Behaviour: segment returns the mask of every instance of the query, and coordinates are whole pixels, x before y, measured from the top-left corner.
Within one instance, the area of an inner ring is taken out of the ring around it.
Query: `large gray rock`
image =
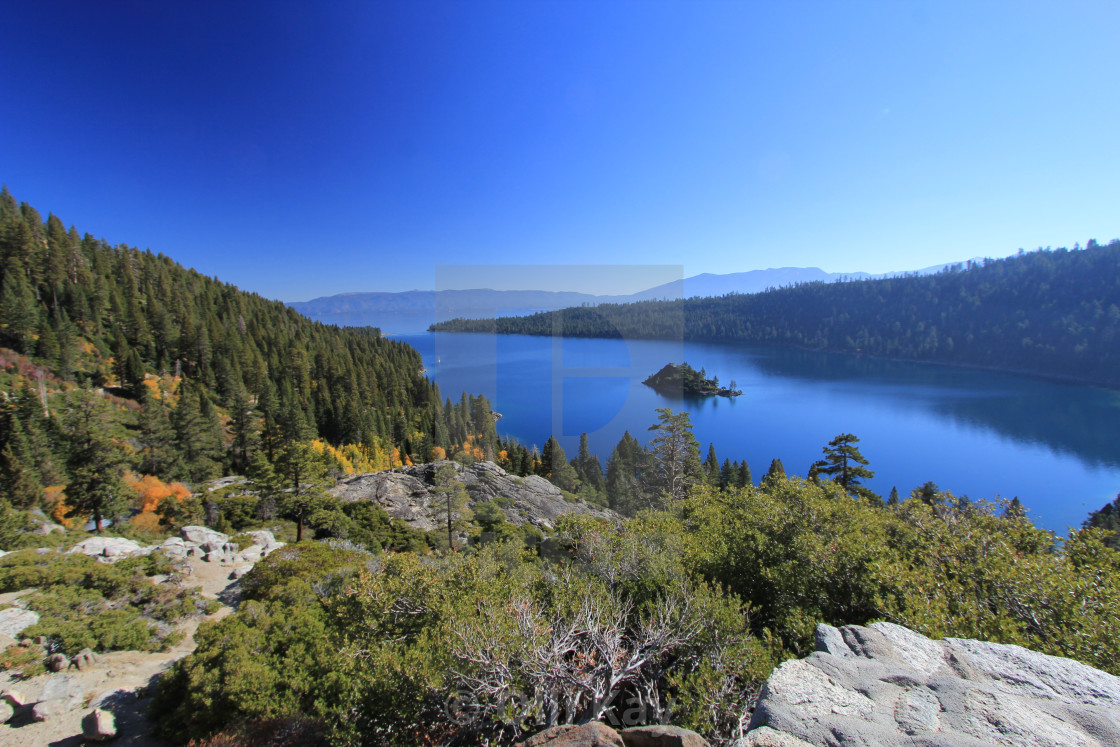
[[[0,610],[0,635],[17,638],[22,631],[38,622],[40,615],[36,612],[15,607]]]
[[[70,549],[68,553],[79,553],[111,561],[121,558],[141,554],[144,550],[140,544],[132,540],[118,537],[91,537],[78,543]]]
[[[181,537],[185,542],[202,547],[210,547],[219,548],[228,543],[229,537],[228,535],[203,526],[192,525],[184,527],[180,530]]]
[[[114,716],[111,712],[99,708],[95,708],[85,715],[81,721],[83,736],[86,740],[99,741],[107,741],[117,736],[117,729]]]
[[[172,537],[165,540],[158,548],[162,552],[172,559],[183,559],[187,557],[192,548],[196,548],[196,545],[187,542],[181,538],[177,537]]]
[[[55,674],[48,679],[42,690],[39,701],[34,706],[32,712],[35,721],[44,721],[80,707],[83,701],[85,693],[84,687],[78,679],[67,674]]]
[[[508,520],[515,525],[531,524],[550,529],[559,516],[571,513],[613,518],[613,512],[583,503],[566,501],[560,489],[538,476],[521,477],[510,474],[492,462],[480,462],[467,466],[447,460],[430,463],[399,468],[391,472],[368,473],[344,478],[330,492],[343,501],[369,500],[379,504],[392,518],[403,520],[415,528],[427,531],[437,528],[439,524],[435,517],[438,495],[435,491],[436,476],[440,469],[449,466],[455,470],[457,480],[463,483],[469,496],[469,505],[499,498],[508,499],[509,505],[504,509]]]
[[[597,722],[592,722],[587,724],[577,725],[558,725],[538,733],[519,743],[518,747],[625,747],[624,743],[618,733],[604,724]]]
[[[1017,646],[951,638],[936,642],[898,625],[878,623],[869,626],[817,627],[817,652],[802,660],[785,662],[766,681],[746,735],[735,747],[779,747],[785,745],[966,747],[1075,745],[1088,747],[1120,744],[1120,678],[1071,660],[1040,654]]]
[[[684,728],[670,725],[648,725],[624,729],[619,733],[626,747],[710,747],[709,743],[698,733]]]
[[[252,538],[252,543],[250,547],[258,547],[266,548],[277,544],[277,541],[271,531],[265,530],[254,530],[243,533]],[[278,543],[282,545],[285,543]]]

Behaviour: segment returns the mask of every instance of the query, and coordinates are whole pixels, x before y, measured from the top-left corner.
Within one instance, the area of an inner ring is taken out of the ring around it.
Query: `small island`
[[[658,391],[672,390],[679,391],[686,396],[700,397],[715,396],[733,397],[741,395],[742,391],[735,388],[735,382],[732,380],[730,387],[720,387],[718,377],[706,378],[706,370],[696,371],[688,363],[676,364],[670,363],[642,382]]]

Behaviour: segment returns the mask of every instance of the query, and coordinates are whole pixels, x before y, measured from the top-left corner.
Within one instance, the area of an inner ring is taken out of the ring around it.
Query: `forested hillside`
[[[315,447],[321,462],[347,468],[378,469],[464,450],[493,455],[499,450],[490,404],[480,397],[441,404],[438,388],[423,375],[420,355],[407,345],[386,339],[374,328],[340,328],[313,322],[282,305],[183,267],[166,256],[125,246],[112,246],[16,201],[6,188],[0,194],[0,484],[4,496],[19,508],[38,505],[46,487],[64,486],[71,502],[79,499],[83,470],[105,477],[125,467],[168,480],[202,481],[229,472],[247,473],[257,454],[293,482],[308,478],[306,460]],[[95,457],[109,462],[91,465]]]
[[[733,294],[717,297],[568,309],[519,318],[491,320],[455,320],[433,326],[438,331],[496,332],[510,334],[552,335],[554,328],[553,313],[562,314],[559,327],[566,336],[738,341],[784,345],[904,359],[1008,369],[1035,374],[1067,377],[1115,386],[1120,384],[1120,240],[1101,246],[1091,239],[1085,248],[1041,250],[1008,258],[958,266],[934,275],[832,283],[809,283],[747,295]]]

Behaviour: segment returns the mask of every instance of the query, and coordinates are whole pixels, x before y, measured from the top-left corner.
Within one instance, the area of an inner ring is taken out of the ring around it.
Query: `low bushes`
[[[151,583],[146,575],[167,572],[170,567],[161,555],[124,559],[114,565],[102,563],[80,554],[39,553],[26,549],[0,558],[0,591],[14,591],[33,587],[38,590],[24,597],[26,607],[40,614],[40,621],[22,632],[26,637],[45,636],[50,639],[52,649],[71,656],[88,647],[96,651],[123,650],[160,650],[176,644],[183,637],[171,624],[187,616],[211,611],[216,603],[199,596],[195,590],[177,589]]]

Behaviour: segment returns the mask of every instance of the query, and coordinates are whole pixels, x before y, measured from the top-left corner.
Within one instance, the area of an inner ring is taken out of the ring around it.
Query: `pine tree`
[[[301,408],[294,402],[290,402],[282,414],[280,428],[283,440],[276,463],[276,474],[282,477],[289,488],[280,501],[281,512],[297,522],[297,542],[301,541],[305,522],[325,495],[326,467],[311,447],[312,430]]]
[[[703,464],[703,468],[706,476],[707,481],[711,486],[719,487],[721,482],[721,473],[719,461],[713,443],[710,442],[707,456]]]
[[[542,453],[542,470],[547,473],[543,476],[563,490],[570,492],[576,492],[580,486],[576,471],[568,462],[565,452],[555,437],[550,436]]]
[[[869,462],[860,452],[856,445],[860,439],[849,433],[842,433],[831,440],[828,445],[822,448],[825,458],[813,464],[817,473],[830,476],[838,484],[852,497],[877,497],[873,492],[860,484],[862,479],[871,479],[875,474],[865,467]]]
[[[685,498],[689,488],[699,480],[702,474],[699,453],[699,446],[692,432],[692,426],[689,414],[685,412],[675,413],[669,408],[657,408],[658,422],[648,428],[657,434],[651,442],[651,452],[655,466],[655,486],[670,502]]]
[[[0,453],[0,491],[15,507],[29,509],[39,505],[43,492],[42,477],[36,468],[32,451],[22,427],[18,420],[13,420],[7,438],[7,442]]]
[[[720,486],[725,489],[734,485],[734,480],[735,468],[730,459],[725,458],[720,470]]]
[[[593,502],[602,502],[605,497],[605,480],[601,464],[597,456],[591,456],[587,432],[581,434],[578,454],[570,463],[576,473],[580,486],[580,493],[582,497]]]
[[[738,488],[750,486],[753,484],[752,477],[749,465],[746,459],[744,459],[737,470],[736,485]],[[778,466],[782,466],[780,460],[778,460]]]
[[[769,468],[762,481],[762,486],[767,487],[786,478],[786,474],[783,463],[779,458],[773,459]]]
[[[34,293],[26,278],[23,266],[18,260],[12,260],[12,266],[5,269],[0,289],[0,331],[11,346],[23,353],[31,354],[34,348],[33,335],[39,325],[39,312]]]
[[[172,420],[185,471],[190,480],[200,482],[216,477],[221,471],[220,461],[223,454],[224,447],[217,419],[212,407],[197,387],[184,378],[181,383],[178,405],[172,414]]]
[[[258,444],[259,419],[256,415],[244,387],[238,383],[230,400],[229,410],[232,441],[231,448],[231,462],[234,473],[243,473],[250,463],[250,459]]]
[[[96,532],[101,533],[103,519],[118,519],[127,509],[126,487],[122,479],[125,458],[124,451],[111,437],[111,417],[107,405],[94,394],[80,389],[69,394],[62,418],[64,427],[69,434],[69,456],[67,463],[70,479],[66,486],[67,516],[84,518],[92,515]]]
[[[181,454],[178,448],[177,437],[161,395],[159,398],[149,398],[137,415],[138,437],[141,447],[138,454],[139,460],[137,464],[140,471],[170,479],[185,472]]]
[[[470,511],[467,507],[469,495],[462,481],[458,479],[456,468],[452,465],[448,464],[440,468],[437,472],[435,480],[435,491],[437,496],[433,504],[435,511],[435,518],[446,525],[449,550],[455,552],[454,532],[470,515]]]
[[[925,483],[911,491],[910,497],[919,500],[927,505],[935,505],[940,502],[940,489],[938,485],[932,481],[926,481]]]
[[[609,506],[614,510],[630,516],[642,508],[652,508],[652,501],[645,488],[646,476],[649,469],[649,455],[634,437],[626,430],[608,460],[606,474],[606,488]]]

